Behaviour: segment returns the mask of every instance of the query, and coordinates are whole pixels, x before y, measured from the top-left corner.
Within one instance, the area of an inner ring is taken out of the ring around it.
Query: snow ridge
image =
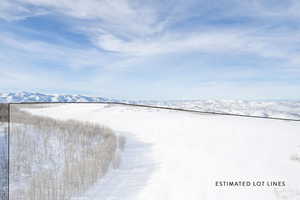
[[[102,97],[93,97],[81,95],[44,94],[40,93],[26,92],[11,93],[0,93],[0,103],[7,103],[30,102],[107,102],[126,103],[144,105],[161,106],[166,107],[187,109],[208,112],[217,112],[235,114],[256,116],[267,117],[288,118],[295,119],[300,119],[300,101],[257,101],[235,100],[191,100],[167,101],[133,100],[132,101],[124,100],[113,99]]]

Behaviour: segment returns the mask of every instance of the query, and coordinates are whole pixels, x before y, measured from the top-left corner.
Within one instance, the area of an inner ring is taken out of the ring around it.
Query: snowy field
[[[112,169],[84,194],[73,200],[179,200],[185,199],[192,200],[236,200],[240,199],[247,200],[276,200],[281,199],[300,200],[300,122],[247,118],[239,117],[196,114],[184,112],[116,105],[94,104],[68,104],[53,107],[29,109],[33,114],[42,115],[59,119],[73,119],[94,122],[108,126],[118,133],[126,137],[126,144],[119,169]],[[221,181],[255,181],[265,182],[265,186],[226,186],[215,186]],[[286,186],[267,186],[270,182],[282,182]]]
[[[147,101],[135,102],[141,104],[167,107],[201,111],[208,112],[217,112],[224,113],[245,115],[265,117],[285,118],[292,119],[300,119],[300,101],[256,101],[234,100],[185,100],[181,101]]]

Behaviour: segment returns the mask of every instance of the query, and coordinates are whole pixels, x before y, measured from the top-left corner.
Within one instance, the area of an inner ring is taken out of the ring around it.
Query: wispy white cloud
[[[15,0],[2,0],[0,3],[0,19],[3,19],[9,21],[20,20],[25,19],[25,18],[39,15],[43,15],[48,13],[47,10],[46,10],[42,8],[32,8],[27,5],[29,4],[22,3]]]
[[[143,56],[162,55],[179,52],[193,52],[217,54],[240,55],[252,55],[265,58],[276,59],[281,59],[286,61],[288,65],[297,66],[299,64],[299,53],[295,44],[299,44],[300,40],[295,36],[292,44],[290,44],[290,38],[293,33],[283,36],[272,36],[258,35],[252,32],[254,31],[230,30],[222,30],[222,32],[218,32],[217,30],[211,31],[208,30],[196,33],[166,34],[160,38],[146,39],[139,39],[132,41],[125,41],[111,35],[102,35],[98,37],[97,45],[103,49],[124,54],[135,56]]]
[[[186,55],[190,53],[194,55],[195,67],[201,67],[200,64],[207,65],[211,63],[199,62],[201,54],[209,55],[212,60],[221,55],[225,62],[230,58],[249,57],[268,61],[270,67],[282,65],[286,68],[299,68],[300,63],[299,54],[300,34],[298,26],[300,2],[296,0],[281,1],[277,0],[253,0],[249,1],[231,0],[210,1],[200,0],[147,0],[143,1],[135,0],[29,0],[1,0],[0,5],[0,18],[9,21],[25,20],[38,15],[54,15],[68,24],[71,31],[79,32],[90,41],[89,45],[79,48],[67,43],[53,43],[49,41],[1,30],[0,44],[5,51],[1,56],[0,69],[12,65],[21,67],[36,65],[45,60],[52,64],[56,63],[72,70],[79,70],[85,68],[101,69],[89,84],[105,86],[110,85],[117,81],[116,74],[120,71],[128,72],[133,69],[148,67],[153,59],[162,60],[158,65],[165,66],[170,68],[174,67],[175,62],[168,66],[164,64],[179,54]],[[63,85],[63,79],[54,79]],[[23,63],[13,60],[18,57]],[[210,88],[221,88],[209,84]],[[53,86],[41,80],[44,85]],[[106,74],[109,80],[104,77],[103,70]],[[32,74],[36,75],[32,70],[28,75]],[[189,90],[196,93],[197,89]],[[137,87],[136,92],[142,89]],[[66,84],[67,89],[71,84]],[[100,79],[106,80],[103,83]],[[242,69],[237,73],[242,73]],[[83,86],[75,85],[79,88]],[[200,90],[204,90],[204,85]],[[98,87],[94,87],[95,92]]]
[[[72,69],[80,68],[84,68],[88,67],[99,68],[103,67],[114,60],[116,58],[112,55],[106,54],[105,55],[98,50],[94,48],[84,48],[80,49],[57,44],[53,44],[41,41],[31,40],[16,36],[12,34],[2,34],[0,37],[0,44],[2,47],[3,52],[2,55],[9,54],[14,54],[13,58],[17,58],[26,60],[31,60],[34,64],[34,61],[44,60],[54,62],[63,63],[65,67],[74,68]],[[11,59],[11,55],[3,58],[0,64],[2,67],[5,63],[5,60]]]
[[[4,0],[3,6],[7,13],[11,12],[10,15],[24,17],[37,14],[41,10],[46,10],[79,19],[88,20],[83,22],[85,24],[76,24],[77,28],[84,32],[94,44],[96,46],[106,51],[135,56],[144,56],[156,54],[163,54],[181,51],[197,51],[207,53],[252,53],[258,56],[285,59],[291,63],[297,63],[297,53],[294,45],[287,42],[292,38],[284,38],[276,36],[266,36],[254,33],[262,27],[248,27],[250,30],[243,30],[244,27],[232,29],[226,28],[211,29],[211,27],[207,27],[209,30],[194,28],[193,32],[186,31],[181,29],[177,30],[170,29],[170,27],[179,22],[196,16],[209,15],[202,17],[213,18],[209,13],[212,9],[219,9],[221,14],[216,17],[224,17],[232,15],[237,17],[244,16],[254,16],[254,14],[260,16],[285,16],[296,17],[295,11],[300,5],[297,1],[290,0],[285,3],[275,2],[283,6],[276,6],[273,1],[250,1],[240,2],[235,0],[229,1],[220,1],[220,5],[226,7],[233,6],[233,10],[227,9],[222,10],[217,3],[213,3],[209,4],[203,1],[176,1],[177,5],[166,1],[143,1],[121,0],[111,1],[105,0],[101,1],[97,0],[80,0],[76,1],[68,0],[55,1],[51,0],[31,0],[17,1],[8,1]],[[193,8],[197,5],[200,6],[198,12]],[[33,46],[27,44],[22,47],[31,48]],[[38,49],[40,44],[34,44],[34,48]],[[36,7],[29,9],[28,5]],[[281,8],[285,5],[285,9]]]

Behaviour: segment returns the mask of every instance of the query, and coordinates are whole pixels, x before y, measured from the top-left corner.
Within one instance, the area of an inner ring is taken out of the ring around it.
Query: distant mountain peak
[[[216,112],[257,116],[270,117],[287,118],[300,119],[300,101],[266,101],[232,100],[197,100],[163,101],[140,101],[136,100],[132,101],[120,100],[112,99],[101,97],[93,97],[76,94],[77,95],[63,94],[45,94],[34,92],[27,92],[23,91],[14,93],[13,92],[5,93],[0,93],[0,103],[9,103],[32,102],[113,102],[134,104],[147,105],[168,107],[202,111],[207,112]]]
[[[18,92],[0,93],[0,103],[9,103],[30,102],[99,102],[118,101],[116,100],[110,99],[102,97],[92,97],[81,95],[60,94],[44,94],[36,92],[31,92],[21,91],[23,92]]]

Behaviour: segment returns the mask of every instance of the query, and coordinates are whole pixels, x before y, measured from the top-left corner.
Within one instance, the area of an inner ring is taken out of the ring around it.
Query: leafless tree
[[[116,160],[120,159],[119,151],[120,147],[124,148],[125,138],[119,138],[110,128],[93,123],[84,122],[72,120],[61,121],[47,117],[36,116],[20,110],[20,105],[14,105],[11,107],[10,160],[10,200],[67,200],[85,191],[107,172],[111,166],[116,167]]]

